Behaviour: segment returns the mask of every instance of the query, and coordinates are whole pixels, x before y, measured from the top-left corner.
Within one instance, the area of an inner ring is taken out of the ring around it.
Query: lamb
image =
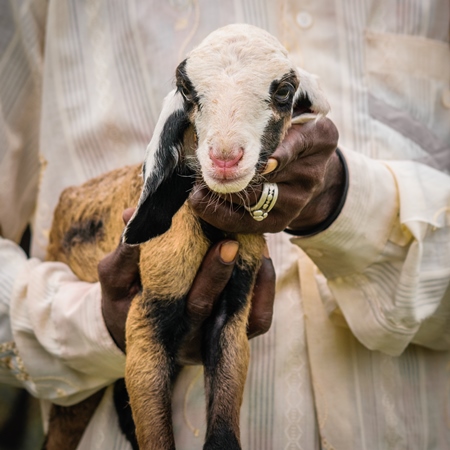
[[[134,449],[159,450],[175,449],[171,420],[171,390],[178,370],[177,355],[180,344],[190,325],[184,313],[185,299],[202,260],[211,244],[227,236],[239,241],[239,255],[233,275],[215,309],[205,332],[202,351],[207,401],[207,428],[204,449],[240,449],[239,415],[249,360],[249,347],[246,332],[252,290],[265,243],[263,235],[230,235],[202,222],[195,214],[187,201],[191,188],[200,181],[219,195],[234,193],[264,183],[263,168],[290,126],[328,114],[328,104],[314,77],[293,65],[282,45],[269,33],[251,25],[228,25],[210,34],[176,69],[176,87],[166,98],[142,167],[136,166],[121,168],[63,192],[55,212],[47,259],[63,261],[68,264],[79,278],[88,281],[96,281],[96,266],[103,257],[114,249],[120,239],[130,245],[141,245],[140,266],[142,289],[132,302],[126,325],[126,350],[127,356],[125,380],[135,427],[127,427],[131,420],[121,417],[121,424]],[[101,395],[97,394],[82,405],[59,409],[52,415],[46,449],[59,448],[52,428],[67,427],[75,416],[79,432],[85,426]],[[124,231],[120,215],[125,208],[138,205]],[[73,411],[63,426],[59,414],[64,409]],[[117,383],[116,398],[126,397],[123,384]],[[64,448],[68,448],[68,439],[64,436]],[[84,417],[76,417],[78,407]]]

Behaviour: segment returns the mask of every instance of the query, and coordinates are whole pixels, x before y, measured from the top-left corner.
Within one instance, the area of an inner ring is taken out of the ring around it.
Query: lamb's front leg
[[[131,305],[127,321],[127,354],[125,379],[136,429],[136,435],[140,450],[171,450],[175,449],[172,424],[171,401],[173,383],[178,371],[175,357],[181,341],[187,329],[187,323],[184,317],[184,300],[146,298],[145,290],[141,297],[136,298]]]
[[[231,279],[219,300],[214,316],[208,325],[204,339],[203,355],[205,368],[205,378],[207,405],[207,430],[204,450],[217,450],[221,449],[234,450],[241,450],[239,426],[240,411],[249,362],[249,345],[246,331],[250,304],[251,293],[254,281],[254,275],[252,271],[236,268]]]

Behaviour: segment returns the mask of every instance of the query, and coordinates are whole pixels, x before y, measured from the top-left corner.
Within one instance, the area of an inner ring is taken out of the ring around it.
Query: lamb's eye
[[[191,93],[187,87],[183,84],[181,82],[178,86],[178,89],[186,101],[191,101],[191,97],[192,97]]]
[[[278,88],[274,95],[274,99],[277,103],[282,104],[289,102],[294,92],[294,88],[292,84],[288,83],[284,83]]]

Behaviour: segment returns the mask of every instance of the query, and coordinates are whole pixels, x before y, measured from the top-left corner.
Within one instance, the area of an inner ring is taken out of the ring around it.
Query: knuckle
[[[285,215],[284,217],[280,217],[274,216],[272,223],[271,223],[269,232],[272,233],[276,233],[284,231],[288,226],[292,219],[292,217],[288,217]]]
[[[197,301],[192,301],[189,306],[188,309],[190,316],[199,319],[203,319],[209,317],[212,311],[213,301],[208,298],[203,297],[195,299]]]
[[[337,144],[339,137],[339,133],[337,128],[335,124],[330,119],[326,118],[323,120],[319,121],[320,130],[321,134],[330,144],[337,145]]]
[[[265,259],[264,272],[264,276],[267,283],[274,289],[276,281],[276,274],[272,260],[269,260]],[[275,294],[273,290],[270,294],[273,298]],[[289,225],[287,224],[286,224],[285,228]]]
[[[272,324],[272,315],[268,315],[259,318],[256,320],[255,327],[259,334],[264,334],[268,332],[269,331]]]
[[[112,257],[112,254],[110,253],[100,260],[97,266],[98,273],[100,278],[105,278],[108,273],[110,269]]]
[[[137,246],[133,246],[125,244],[119,244],[119,245],[116,250],[116,256],[118,260],[133,261],[139,257],[139,247]]]

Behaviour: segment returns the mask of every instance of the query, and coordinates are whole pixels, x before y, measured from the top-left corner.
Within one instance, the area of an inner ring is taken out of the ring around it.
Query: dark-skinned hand
[[[271,156],[264,172],[265,182],[277,183],[279,191],[278,200],[266,219],[260,222],[254,220],[242,206],[245,202],[247,206],[255,205],[261,194],[261,186],[254,186],[243,195],[231,194],[217,201],[217,195],[205,188],[195,188],[190,197],[190,202],[197,214],[207,222],[225,231],[243,233],[275,233],[288,228],[302,232],[306,232],[327,219],[333,213],[340,201],[344,190],[344,171],[336,151],[338,139],[338,132],[332,121],[327,118],[322,118],[318,120],[292,126],[282,142]]]
[[[265,177],[267,181],[278,183],[279,198],[268,218],[261,222],[254,221],[242,206],[242,196],[232,195],[228,201],[217,202],[213,208],[214,195],[206,189],[195,189],[190,197],[190,202],[200,217],[218,228],[234,232],[251,233],[278,232],[288,227],[295,230],[306,231],[324,221],[335,209],[343,194],[343,169],[336,153],[338,134],[336,127],[329,119],[324,118],[301,125],[293,125],[280,145],[273,154],[268,163]],[[102,288],[102,308],[106,326],[120,349],[125,350],[124,330],[127,312],[131,301],[140,288],[138,263],[139,259],[139,247],[132,247],[120,244],[116,250],[102,260],[99,265],[99,275]],[[231,275],[234,264],[233,253],[233,241],[219,243],[212,247],[206,256],[191,289],[187,302],[186,309],[192,320],[193,330],[187,338],[188,344],[179,355],[182,360],[198,362],[200,329],[211,312],[214,304]],[[275,274],[270,259],[264,257],[254,293],[249,328],[250,337],[266,332],[270,326],[273,308]],[[256,204],[262,190],[255,186],[247,195],[246,205]],[[126,210],[124,214],[124,223],[128,222],[133,210]]]
[[[238,249],[237,241],[226,240],[216,243],[207,253],[199,270],[188,295],[186,305],[186,313],[190,317],[192,326],[190,333],[186,338],[179,355],[179,363],[186,364],[196,364],[201,362],[200,351],[200,338],[202,330],[202,326],[211,313],[214,305],[231,276],[234,266]],[[102,311],[106,326],[115,342],[121,350],[125,352],[125,326],[127,314],[132,300],[140,289],[139,266],[139,247],[120,244],[115,250],[99,262],[98,271],[102,294]],[[257,277],[252,300],[252,307],[248,327],[248,334],[249,338],[265,333],[270,327],[272,319],[275,290],[275,274],[270,257],[267,252],[262,257],[262,265]],[[124,211],[123,216],[125,224],[129,221],[134,210],[131,208]]]

